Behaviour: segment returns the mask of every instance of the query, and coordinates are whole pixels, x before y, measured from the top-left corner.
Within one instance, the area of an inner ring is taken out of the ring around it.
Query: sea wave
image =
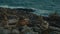
[[[35,8],[29,7],[17,6],[12,6],[4,5],[0,5],[0,7],[7,8],[13,9],[18,8],[29,9],[35,10],[36,11],[31,13],[38,15],[47,16],[48,16],[49,13],[51,13],[51,11],[45,10],[43,10]]]
[[[12,6],[4,5],[0,5],[0,7],[7,8],[12,8],[10,9],[18,8],[29,9],[36,10],[38,9],[30,7],[18,6]]]

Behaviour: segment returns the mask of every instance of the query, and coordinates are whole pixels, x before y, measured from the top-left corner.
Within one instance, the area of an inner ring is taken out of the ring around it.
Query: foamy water
[[[13,6],[3,5],[0,5],[0,7],[7,8],[12,8],[10,9],[18,8],[29,9],[35,10],[35,11],[31,13],[38,15],[47,16],[47,18],[50,13],[52,13],[50,14],[54,13],[54,11],[44,10],[31,7],[27,7],[21,6],[15,6],[17,7]]]

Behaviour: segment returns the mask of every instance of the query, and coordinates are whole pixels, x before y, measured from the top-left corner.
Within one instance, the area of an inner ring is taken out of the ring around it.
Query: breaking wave
[[[15,7],[17,6],[12,6],[4,5],[0,5],[0,7],[7,8],[13,9],[18,8],[29,9],[36,10],[33,12],[32,13],[37,15],[48,16],[48,15],[51,11],[46,10],[36,9],[38,8],[26,7],[19,6]]]

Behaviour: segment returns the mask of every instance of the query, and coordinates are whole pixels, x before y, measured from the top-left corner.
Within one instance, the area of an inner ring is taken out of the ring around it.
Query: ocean
[[[12,8],[18,8],[16,7],[21,8],[31,8],[37,10],[33,13],[39,15],[48,16],[50,14],[55,12],[56,10],[60,16],[59,12],[60,14],[60,3],[59,5],[60,1],[59,3],[60,0],[0,0],[0,7],[5,7],[9,8],[7,7]]]

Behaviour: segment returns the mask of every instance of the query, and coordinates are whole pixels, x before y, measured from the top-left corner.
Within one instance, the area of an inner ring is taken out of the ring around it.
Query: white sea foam
[[[2,5],[0,5],[0,7],[7,8],[12,8],[10,9],[18,8],[29,9],[35,10],[36,11],[32,13],[35,14],[45,16],[49,16],[47,15],[43,15],[46,13],[47,14],[51,13],[51,11],[45,10],[43,10],[35,8],[29,7],[17,6],[16,7],[14,6]],[[52,11],[52,13],[53,13],[53,12]]]
[[[4,5],[0,5],[0,7],[7,8],[12,8],[10,9],[18,8],[29,9],[38,10],[35,8],[30,7],[18,6],[12,6]]]

